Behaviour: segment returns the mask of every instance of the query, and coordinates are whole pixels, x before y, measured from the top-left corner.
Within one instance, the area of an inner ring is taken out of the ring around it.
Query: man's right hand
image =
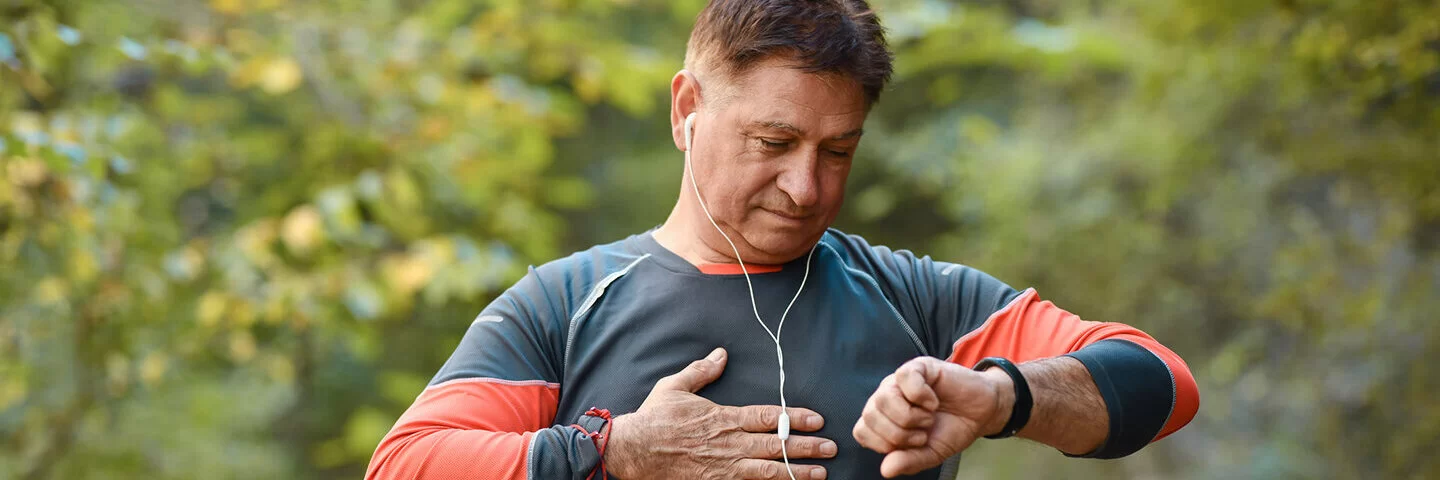
[[[629,480],[656,479],[721,479],[790,480],[781,457],[781,442],[776,434],[781,407],[772,405],[735,407],[718,405],[693,393],[721,377],[727,358],[725,350],[717,347],[707,358],[695,361],[678,373],[660,379],[637,412],[613,418],[605,456],[606,469],[617,477]],[[837,444],[827,439],[791,434],[785,444],[796,480],[827,478],[822,466],[795,464],[795,459],[835,457]],[[823,426],[823,417],[809,409],[789,408],[788,412],[792,431],[815,432]]]

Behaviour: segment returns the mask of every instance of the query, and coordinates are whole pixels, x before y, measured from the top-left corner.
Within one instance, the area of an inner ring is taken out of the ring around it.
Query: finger
[[[923,408],[913,403],[901,390],[898,385],[887,390],[877,391],[871,398],[867,406],[871,406],[901,428],[914,429],[927,429],[934,424],[934,410]],[[921,388],[929,389],[928,384]]]
[[[940,465],[946,459],[927,447],[894,451],[886,455],[882,461],[881,470],[882,477],[893,478],[897,476],[912,474]]]
[[[902,440],[898,441],[891,436],[882,435],[879,431],[872,427],[862,417],[852,431],[852,435],[860,445],[875,452],[885,454],[904,448],[912,448],[916,446],[925,445],[928,439],[928,433],[923,431],[911,430],[908,436],[901,436]]]
[[[817,412],[808,409],[791,407],[787,409],[791,424],[792,430],[808,432],[812,432],[819,431],[824,425],[824,419],[822,415]]]
[[[782,452],[782,443],[777,435],[771,434],[748,434],[743,438],[744,448],[742,453],[745,458],[762,459],[781,459],[787,457],[792,460],[803,458],[832,458],[837,454],[838,446],[831,440],[819,437],[803,436],[792,436],[783,442],[784,449]]]
[[[856,424],[852,431],[852,435],[860,446],[884,455],[894,450],[893,446],[884,440],[867,425],[865,420],[862,417]]]
[[[652,391],[677,390],[693,393],[719,378],[723,372],[727,358],[726,351],[722,348],[716,348],[705,358],[693,362],[677,373],[661,378],[656,384]]]
[[[770,460],[742,459],[735,463],[736,471],[729,477],[750,480],[789,480],[790,476],[787,472],[785,463]],[[793,474],[797,480],[821,480],[827,478],[827,473],[823,466],[811,465],[806,465],[791,463],[788,471]]]
[[[908,402],[917,405],[926,410],[933,411],[937,409],[939,405],[938,396],[927,380],[927,363],[916,361],[911,361],[901,367],[895,374],[897,387]]]
[[[928,433],[926,429],[907,429],[898,425],[876,409],[868,408],[862,412],[861,418],[867,430],[873,434],[872,442],[877,441],[886,451],[923,446],[928,439]]]
[[[757,405],[755,406],[732,407],[732,412],[737,416],[735,420],[744,431],[755,433],[772,432],[777,431],[781,407],[773,405]],[[812,410],[801,408],[790,408],[785,410],[789,415],[791,430],[812,432],[817,431],[825,424],[822,416]]]

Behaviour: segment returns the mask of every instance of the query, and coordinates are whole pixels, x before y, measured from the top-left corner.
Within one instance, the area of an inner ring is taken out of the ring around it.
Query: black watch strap
[[[1027,382],[1016,365],[1008,360],[1000,357],[988,357],[983,359],[974,366],[974,370],[983,371],[995,366],[999,367],[1011,377],[1015,392],[1015,400],[1010,417],[1000,432],[984,437],[990,439],[998,439],[1012,437],[1028,423],[1033,405],[1033,398]]]

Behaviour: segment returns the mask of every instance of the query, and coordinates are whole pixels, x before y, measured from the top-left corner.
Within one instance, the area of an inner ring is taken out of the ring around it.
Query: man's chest
[[[924,354],[907,328],[877,291],[868,291],[843,279],[813,278],[786,315],[783,326],[778,323],[799,282],[755,282],[756,302],[769,332],[758,322],[743,282],[647,282],[644,289],[616,288],[599,299],[583,318],[577,318],[567,341],[567,356],[556,423],[569,423],[591,407],[604,408],[617,415],[636,411],[658,379],[674,373],[720,346],[730,353],[724,374],[697,394],[724,406],[780,404],[780,372],[773,332],[779,332],[785,367],[785,395],[788,405],[818,411],[827,421],[819,436],[836,440],[841,452],[834,461],[819,462],[844,471],[878,471],[879,455],[859,447],[849,433],[868,398],[882,380],[907,360]]]

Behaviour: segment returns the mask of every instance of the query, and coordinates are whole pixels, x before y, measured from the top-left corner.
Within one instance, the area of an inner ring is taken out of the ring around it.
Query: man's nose
[[[802,208],[807,208],[815,205],[820,198],[818,172],[818,149],[812,149],[806,148],[795,152],[784,164],[784,170],[779,173],[776,182],[779,189],[790,197],[795,206]]]

